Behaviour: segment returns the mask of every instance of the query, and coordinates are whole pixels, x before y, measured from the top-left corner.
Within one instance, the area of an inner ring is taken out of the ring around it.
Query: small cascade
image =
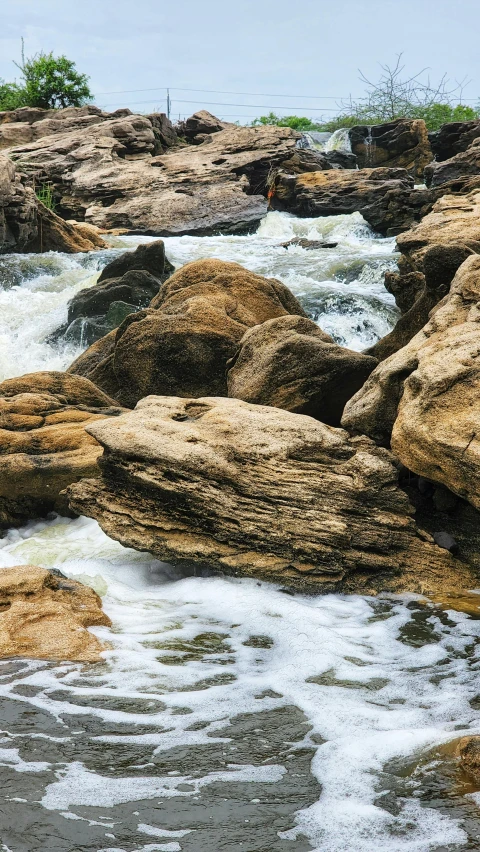
[[[337,151],[341,151],[351,153],[352,151],[349,132],[348,128],[339,128],[333,133],[327,141],[324,149],[326,152]]]
[[[373,167],[375,164],[374,150],[376,146],[375,140],[372,135],[372,126],[367,126],[367,135],[365,138],[365,167]]]

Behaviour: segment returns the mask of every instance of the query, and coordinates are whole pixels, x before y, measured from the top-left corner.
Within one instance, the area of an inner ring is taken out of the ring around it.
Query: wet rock
[[[345,428],[361,431],[384,443],[388,443],[390,435],[393,452],[408,469],[430,480],[441,484],[480,509],[480,427],[478,397],[480,391],[479,328],[480,304],[480,257],[474,254],[464,262],[457,272],[448,295],[432,312],[428,323],[405,347],[379,364],[360,391],[347,403],[342,421]]]
[[[480,176],[480,139],[476,138],[465,151],[459,153],[447,160],[440,162],[434,162],[425,168],[425,181],[428,186],[434,188],[440,187],[447,183],[470,176]]]
[[[254,327],[245,333],[227,376],[228,395],[255,404],[271,406],[311,416],[329,425],[338,426],[346,402],[358,391],[377,364],[375,359],[339,346],[311,320],[296,316],[283,316]]]
[[[389,210],[389,206],[398,193],[402,193],[402,199],[413,191],[413,180],[404,169],[396,169],[378,168],[353,171],[335,169],[299,174],[292,174],[285,171],[279,171],[273,180],[271,204],[276,209],[285,210],[300,216],[325,216],[347,214],[359,211],[373,228],[381,233],[390,233],[392,227],[397,234],[399,228],[411,226],[412,219],[410,212],[405,220],[405,200],[396,208],[402,210],[402,224],[394,211]]]
[[[64,661],[82,661],[97,662],[106,646],[93,634],[86,629],[91,626],[111,626],[110,618],[102,611],[100,597],[91,589],[76,581],[65,578],[57,572],[30,565],[24,565],[0,570],[0,657],[18,657]]]
[[[397,471],[390,454],[364,437],[356,438],[305,416],[231,399],[152,397],[142,400],[134,411],[115,420],[88,427],[104,448],[101,480],[84,479],[68,489],[71,508],[97,520],[108,535],[133,548],[150,551],[161,559],[181,565],[212,567],[229,574],[272,580],[288,587],[318,591],[400,589],[418,590],[435,587],[459,586],[473,582],[469,571],[415,527],[407,497],[397,485]]]
[[[140,270],[145,271],[156,278],[159,282],[163,282],[166,276],[174,271],[174,267],[168,260],[165,255],[165,246],[163,240],[155,240],[155,241],[139,245],[134,251],[127,251],[116,258],[104,267],[98,279],[98,284],[106,280],[120,278],[126,273],[132,270]]]
[[[433,537],[436,544],[440,547],[452,553],[458,553],[458,544],[455,539],[452,535],[445,531],[442,531],[434,533]]]
[[[275,317],[291,314],[305,316],[303,309],[288,289],[277,280],[263,278],[234,263],[214,260],[200,260],[186,265],[164,283],[148,309],[131,315],[123,322],[113,337],[95,345],[93,353],[88,350],[69,368],[69,372],[87,377],[109,394],[130,407],[147,394],[156,393],[178,396],[227,395],[226,366],[229,359],[234,355],[247,328]]]
[[[438,131],[429,133],[429,140],[436,162],[441,162],[450,159],[459,153],[466,151],[474,140],[480,137],[480,119],[475,119],[470,121],[445,123]]]
[[[474,735],[462,737],[459,741],[456,748],[456,752],[459,758],[463,770],[469,775],[478,783],[480,782],[480,737]]]
[[[83,476],[95,476],[97,472],[96,462],[101,450],[97,443],[85,430],[85,425],[93,420],[120,414],[121,410],[116,403],[86,379],[57,372],[41,372],[3,381],[0,386],[0,528],[23,523],[29,519],[46,515],[53,510],[65,511],[66,505],[60,494],[67,485]]]
[[[352,150],[357,159],[360,169],[376,167],[396,167],[406,169],[417,182],[422,182],[424,169],[431,161],[433,157],[426,125],[424,121],[419,119],[399,119],[394,121],[374,126],[357,126],[350,129],[349,134]]]
[[[281,244],[282,247],[287,248],[292,245],[298,246],[308,250],[312,250],[330,248],[334,248],[339,244],[336,242],[329,242],[321,240],[311,240],[304,238],[293,238]]]

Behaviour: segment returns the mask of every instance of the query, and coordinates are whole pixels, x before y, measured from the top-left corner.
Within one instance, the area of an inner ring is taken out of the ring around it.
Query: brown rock
[[[467,500],[478,509],[480,505],[480,412],[478,404],[480,389],[479,322],[480,312],[480,257],[471,255],[458,270],[448,295],[432,313],[429,323],[402,349],[380,364],[371,375],[364,386],[346,406],[341,424],[346,428],[362,432],[387,444],[390,433],[393,452],[408,469],[432,481],[441,483],[451,491]]]
[[[425,181],[427,185],[436,188],[445,184],[471,175],[476,176],[480,175],[480,139],[476,138],[466,150],[442,162],[432,162],[425,170]]]
[[[469,120],[471,121],[445,123],[438,131],[429,133],[429,137],[430,143],[436,162],[440,162],[448,160],[457,154],[466,151],[473,141],[480,137],[480,119]]]
[[[357,158],[359,169],[373,167],[396,167],[406,169],[417,182],[422,182],[424,169],[433,158],[426,125],[424,121],[419,119],[399,119],[387,123],[371,126],[357,126],[350,129],[349,134],[352,150]]]
[[[65,510],[66,506],[60,494],[67,485],[83,476],[95,476],[97,472],[96,462],[101,450],[97,443],[85,430],[85,425],[94,420],[122,413],[118,405],[86,379],[56,372],[40,372],[5,381],[0,384],[0,527],[8,527],[45,514],[53,510]]]
[[[346,401],[358,391],[377,364],[375,359],[339,346],[311,320],[300,316],[283,316],[263,323],[252,328],[242,338],[239,351],[233,359],[227,377],[229,396],[255,404],[272,406],[290,411],[308,415],[332,426],[338,426]]]
[[[346,433],[301,415],[231,399],[208,399],[191,400],[168,397],[150,397],[141,401],[134,411],[116,420],[88,427],[104,448],[101,480],[83,480],[69,488],[70,504],[75,511],[96,518],[107,534],[127,545],[181,565],[205,565],[230,574],[252,576],[315,591],[401,589],[416,591],[472,584],[472,574],[446,551],[435,546],[427,536],[415,527],[407,497],[397,485],[397,472],[391,455],[364,437],[351,440]]]
[[[200,260],[186,265],[164,283],[148,309],[129,316],[118,329],[115,336],[95,345],[93,353],[88,350],[69,368],[69,372],[85,376],[127,406],[133,406],[140,399],[152,393],[180,396],[201,396],[206,393],[227,396],[226,363],[234,354],[247,328],[272,318],[289,314],[306,315],[297,300],[281,282],[256,275],[237,264],[214,260]]]
[[[37,201],[32,190],[25,185],[25,179],[17,173],[14,164],[4,155],[0,155],[0,254],[9,251],[22,251],[26,245],[37,236]]]
[[[180,124],[179,131],[187,140],[195,142],[197,136],[205,137],[233,126],[233,123],[223,122],[206,110],[200,110]]]
[[[19,657],[50,660],[95,662],[101,659],[101,653],[107,647],[85,628],[92,626],[111,626],[110,619],[102,612],[100,597],[91,589],[56,572],[29,565],[0,570],[0,658]]]

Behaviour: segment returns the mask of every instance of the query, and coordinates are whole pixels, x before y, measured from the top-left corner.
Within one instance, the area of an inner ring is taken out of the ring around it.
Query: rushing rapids
[[[1,738],[0,771],[4,793],[1,843],[5,852],[51,852],[53,836],[60,852],[210,852],[214,850],[358,852],[412,852],[478,849],[480,830],[475,789],[457,777],[452,760],[441,756],[444,744],[468,732],[480,733],[477,717],[479,619],[411,598],[319,597],[292,596],[269,584],[207,576],[190,576],[107,539],[93,520],[56,517],[9,531],[0,542],[0,567],[36,563],[91,585],[100,595],[114,628],[95,628],[95,634],[110,645],[103,662],[88,666],[14,660],[0,663]],[[276,276],[292,290],[312,318],[341,344],[362,350],[390,330],[396,315],[395,303],[382,284],[384,270],[395,268],[394,241],[375,238],[359,215],[304,220],[271,212],[252,236],[166,238],[166,253],[175,267],[204,256],[236,261],[263,275]],[[142,237],[113,239],[112,248],[87,255],[11,255],[0,258],[0,373],[1,379],[40,369],[64,369],[81,350],[75,342],[48,343],[49,335],[66,321],[67,303],[78,290],[94,283],[99,270],[125,247],[134,247]],[[315,249],[286,243],[295,238],[338,243],[335,248]]]

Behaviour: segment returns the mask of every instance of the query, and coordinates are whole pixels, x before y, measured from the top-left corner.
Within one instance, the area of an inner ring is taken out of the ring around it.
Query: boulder
[[[416,527],[407,497],[397,484],[397,472],[392,456],[365,437],[355,438],[306,416],[232,399],[208,398],[194,400],[169,397],[147,397],[131,412],[115,420],[88,427],[104,448],[100,480],[84,479],[68,488],[71,509],[96,519],[108,535],[127,546],[150,552],[162,560],[185,566],[205,566],[230,574],[274,581],[304,591],[377,591],[381,589],[420,591],[471,584],[473,574]]]
[[[68,321],[51,336],[53,342],[61,337],[79,342],[88,346],[120,325],[127,316],[143,307],[147,307],[157,293],[162,282],[166,280],[174,268],[165,256],[164,241],[158,240],[154,242],[140,245],[136,250],[123,253],[106,266],[101,273],[96,284],[91,287],[80,290],[68,304]]]
[[[272,318],[289,314],[306,315],[297,300],[281,282],[254,274],[237,264],[214,260],[199,260],[184,266],[164,283],[148,309],[128,316],[113,336],[94,344],[94,351],[86,350],[69,369],[70,373],[85,376],[127,406],[133,406],[141,398],[152,393],[180,396],[201,396],[207,393],[227,396],[226,368],[228,360],[233,356],[247,328]]]
[[[469,147],[463,152],[459,153],[447,160],[440,162],[434,162],[425,168],[425,181],[428,186],[434,188],[441,187],[448,183],[470,176],[476,177],[480,176],[480,139],[475,139]]]
[[[413,180],[404,169],[377,168],[353,171],[335,169],[298,174],[292,174],[285,171],[278,171],[272,183],[271,192],[271,203],[272,207],[306,217],[348,214],[359,211],[373,228],[381,233],[390,234],[411,225],[413,216],[405,205],[405,196],[409,197],[413,192]],[[403,201],[396,204],[393,212],[388,208],[399,193]],[[415,196],[414,201],[420,208],[422,200],[420,196]]]
[[[468,121],[446,123],[437,131],[429,133],[429,139],[433,154],[436,162],[441,162],[450,159],[456,155],[467,150],[471,144],[475,139],[480,138],[480,118]]]
[[[344,428],[366,434],[387,445],[391,436],[392,450],[406,468],[429,480],[441,484],[480,509],[480,410],[478,404],[480,389],[479,321],[480,317],[480,256],[473,255],[464,262],[457,272],[448,295],[433,311],[429,322],[405,347],[378,365],[360,391],[347,403],[342,421]]]
[[[116,403],[86,379],[57,372],[41,372],[3,381],[0,385],[0,528],[20,524],[32,518],[44,516],[53,510],[65,511],[66,505],[60,494],[66,486],[83,476],[95,476],[97,472],[96,462],[101,450],[98,444],[85,430],[85,425],[94,420],[120,414],[121,410]]]
[[[271,406],[310,416],[330,425],[338,426],[346,402],[358,391],[377,364],[376,359],[339,346],[310,319],[291,315],[269,320],[248,330],[241,341],[239,350],[232,360],[227,377],[228,395],[255,404]]]
[[[417,182],[423,182],[423,174],[425,166],[430,163],[433,157],[426,125],[424,121],[419,119],[398,119],[387,123],[370,126],[355,126],[349,130],[349,134],[352,151],[356,158],[360,169],[376,167],[402,168],[407,170]]]
[[[51,182],[59,201],[57,209],[64,218],[88,222],[107,229],[123,228],[130,232],[159,236],[245,232],[258,226],[268,209],[266,198],[268,175],[293,154],[300,135],[289,128],[261,126],[257,127],[230,127],[208,135],[202,144],[172,147],[159,156],[157,128],[148,117],[128,115],[115,118],[111,116],[85,128],[65,130],[10,149],[10,156],[21,164],[23,170],[40,182]],[[303,171],[305,158],[300,157],[296,168]],[[323,159],[319,153],[317,169],[323,168]],[[308,151],[309,163],[317,153]]]
[[[204,141],[205,137],[233,126],[232,123],[222,121],[206,110],[200,110],[179,124],[179,133],[189,141],[195,144],[200,144]]]
[[[60,661],[97,662],[106,648],[95,635],[86,629],[91,626],[111,626],[110,618],[102,611],[100,598],[92,589],[66,577],[56,570],[48,570],[29,564],[0,570],[0,658],[18,657]]]

